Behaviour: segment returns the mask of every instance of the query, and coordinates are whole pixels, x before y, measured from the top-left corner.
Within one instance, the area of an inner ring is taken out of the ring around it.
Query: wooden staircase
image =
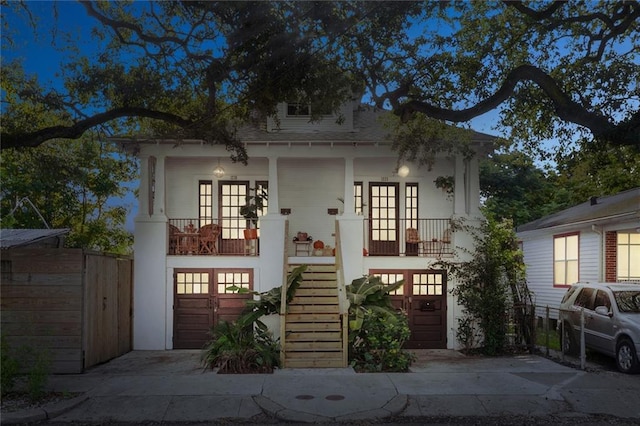
[[[284,359],[284,368],[313,368],[346,367],[346,359],[343,349],[343,327],[340,310],[336,269],[335,265],[308,265],[307,269],[303,274],[303,280],[288,308],[285,318]],[[300,265],[289,265],[290,271]]]

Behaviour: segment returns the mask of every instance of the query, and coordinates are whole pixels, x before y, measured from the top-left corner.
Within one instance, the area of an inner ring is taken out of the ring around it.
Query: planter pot
[[[247,240],[253,240],[258,238],[257,231],[257,229],[245,229],[244,232],[244,239]]]

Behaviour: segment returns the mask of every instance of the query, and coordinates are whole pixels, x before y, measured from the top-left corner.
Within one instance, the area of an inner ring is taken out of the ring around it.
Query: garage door
[[[245,294],[238,294],[229,287],[245,288],[252,291],[253,285],[253,272],[249,269],[184,269],[174,271],[174,326],[173,349],[201,349],[210,338],[209,332],[212,326],[223,320],[228,321],[233,321],[241,314],[246,302],[252,296]]]
[[[443,271],[425,270],[371,270],[372,275],[380,276],[382,281],[387,284],[392,284],[404,279],[404,286],[392,292],[390,296],[393,306],[407,312],[411,334],[409,339],[404,346],[410,349],[445,349],[447,344],[446,305],[446,277]]]

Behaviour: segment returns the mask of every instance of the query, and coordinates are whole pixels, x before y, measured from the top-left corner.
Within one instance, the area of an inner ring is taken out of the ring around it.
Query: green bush
[[[45,387],[49,377],[51,369],[51,356],[48,350],[36,349],[26,345],[18,349],[16,357],[11,355],[12,351],[4,336],[1,337],[1,362],[0,366],[1,374],[1,394],[5,395],[16,390],[16,384],[19,379],[25,379],[26,389],[26,393],[32,401],[37,401],[45,394]],[[21,374],[22,369],[26,371],[26,374]]]
[[[1,336],[0,353],[0,376],[1,374],[0,390],[2,395],[6,395],[8,393],[13,391],[19,372],[20,366],[18,360],[11,356],[9,346],[6,340],[5,336]]]
[[[251,323],[247,324],[240,319],[234,322],[222,321],[212,329],[212,340],[203,348],[202,361],[206,368],[218,368],[218,373],[238,374],[271,373],[279,364],[280,345],[266,328],[254,327]]]
[[[372,310],[364,310],[362,327],[358,330],[353,332],[354,334],[349,356],[351,366],[358,372],[407,372],[415,356],[406,351],[401,348],[410,336],[410,332],[407,315],[400,313],[395,313],[391,316]]]

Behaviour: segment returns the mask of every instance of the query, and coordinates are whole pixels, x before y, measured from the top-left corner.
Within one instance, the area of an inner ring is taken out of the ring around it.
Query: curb
[[[90,398],[88,394],[83,394],[82,395],[62,401],[46,404],[42,407],[18,411],[7,413],[3,413],[1,423],[4,425],[15,425],[32,423],[52,419],[61,415],[76,407]]]

